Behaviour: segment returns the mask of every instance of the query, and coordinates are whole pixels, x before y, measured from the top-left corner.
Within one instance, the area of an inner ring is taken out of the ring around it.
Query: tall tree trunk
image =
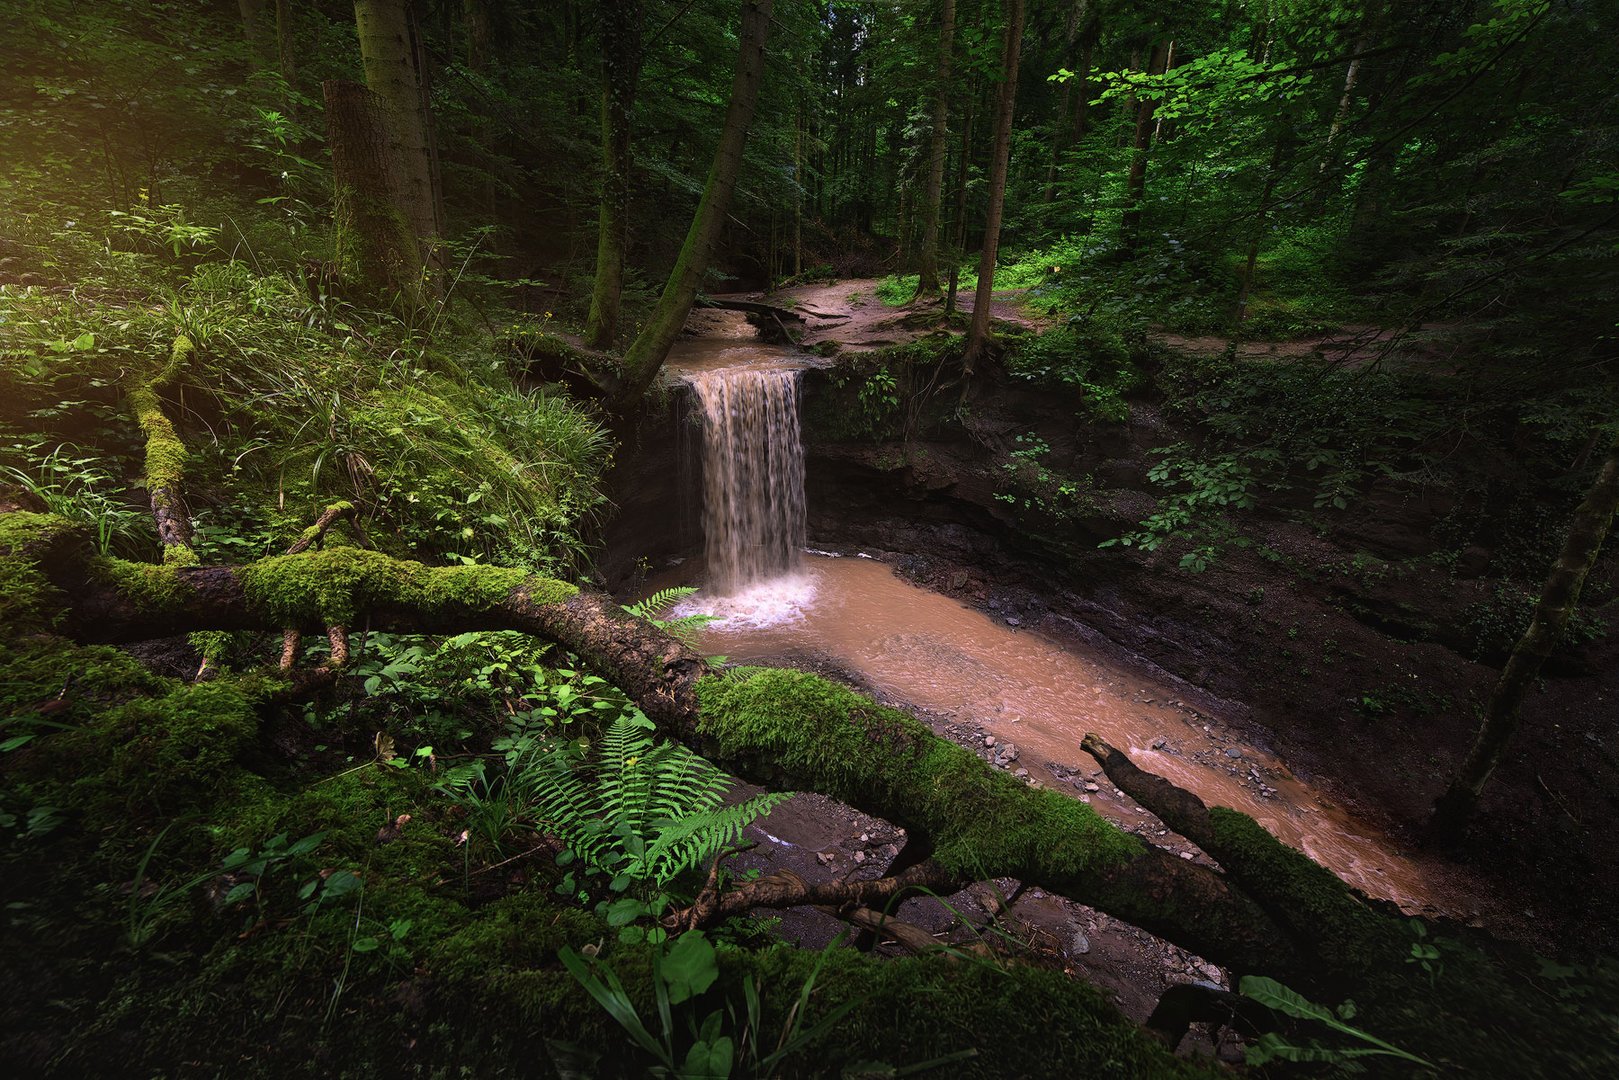
[[[635,404],[650,386],[687,317],[722,230],[742,162],[746,138],[754,114],[764,66],[765,51],[774,0],[743,0],[741,6],[740,49],[730,102],[715,157],[686,239],[664,290],[647,323],[625,354],[622,384],[614,389],[615,404],[621,409]]]
[[[244,39],[249,48],[255,68],[262,69],[268,67],[272,59],[272,51],[269,47],[268,29],[264,19],[266,0],[238,0],[238,8],[241,18]]]
[[[1432,829],[1435,838],[1443,842],[1458,838],[1519,724],[1523,699],[1573,614],[1586,576],[1594,566],[1619,504],[1619,438],[1615,439],[1588,493],[1574,513],[1565,543],[1544,586],[1529,627],[1515,646],[1492,692],[1476,739],[1447,791],[1436,803]]]
[[[794,204],[793,237],[792,246],[793,252],[792,275],[795,279],[803,272],[802,261],[803,251],[802,242],[803,205],[805,192],[802,145],[803,129],[803,111],[801,103],[795,114],[794,138],[793,193]]]
[[[942,0],[939,53],[935,76],[934,103],[930,141],[928,178],[924,198],[924,219],[922,243],[918,267],[919,278],[916,293],[917,298],[936,295],[940,289],[939,276],[940,223],[943,179],[948,133],[949,95],[956,12],[955,0]]]
[[[336,200],[337,241],[336,250],[337,277],[375,298],[416,310],[425,302],[421,249],[410,221],[401,208],[401,171],[387,127],[380,97],[362,84],[332,79],[323,84]]]
[[[1353,103],[1353,93],[1358,80],[1362,59],[1358,55],[1349,61],[1339,102],[1321,148],[1316,180],[1310,206],[1317,214],[1324,208],[1327,198],[1328,170],[1332,160],[1332,150],[1341,132]],[[1368,44],[1368,38],[1364,35],[1356,41],[1354,48],[1356,53],[1364,51]]]
[[[601,109],[602,171],[595,281],[585,334],[588,344],[599,349],[608,349],[616,338],[623,281],[625,249],[627,244],[631,141],[631,115],[642,63],[641,43],[643,12],[641,0],[607,0],[601,5],[602,29],[602,92]]]
[[[1073,77],[1063,82],[1056,112],[1053,119],[1050,137],[1051,155],[1048,164],[1042,202],[1054,202],[1057,174],[1068,129],[1073,95]],[[1075,0],[1066,20],[1061,58],[1064,68],[1070,60],[1080,25],[1085,16],[1089,0]]]
[[[1009,160],[1010,140],[1015,108],[1018,70],[1025,13],[1025,0],[1006,0],[1007,21],[1002,50],[1003,82],[999,90],[983,243],[980,256],[975,302],[964,355],[964,373],[970,375],[976,362],[988,344],[993,288]]]
[[[961,145],[957,167],[955,221],[952,233],[952,245],[954,256],[951,261],[945,311],[947,316],[954,314],[956,309],[960,265],[966,251],[967,189],[972,143],[972,133],[974,113],[973,107],[974,95],[969,92],[963,117]]]
[[[1282,171],[1281,166],[1287,129],[1284,125],[1278,129],[1255,216],[1253,230],[1248,247],[1233,317],[1233,333],[1235,334],[1246,316],[1246,309],[1252,286],[1259,248],[1264,234],[1270,201]]]
[[[1149,96],[1141,99],[1137,106],[1133,150],[1126,188],[1126,205],[1121,221],[1121,241],[1126,253],[1133,253],[1138,240],[1145,192],[1145,178],[1148,154],[1154,123],[1155,99]],[[1172,43],[1166,42],[1154,46],[1148,71],[1151,76],[1164,73]]]
[[[489,56],[491,33],[491,21],[486,0],[463,0],[463,21],[467,35],[467,65],[474,71],[481,71],[486,68]]]
[[[418,62],[417,36],[408,0],[354,0],[355,15],[367,86],[379,97],[390,145],[400,169],[400,207],[412,232],[425,249],[431,251],[441,234],[434,154],[424,100],[425,84]]]
[[[296,89],[298,80],[297,76],[296,47],[293,30],[292,0],[275,0],[275,28],[277,64],[281,74],[288,87]]]
[[[1100,37],[1101,27],[1099,17],[1093,17],[1083,34],[1081,53],[1073,82],[1077,84],[1078,99],[1075,105],[1072,132],[1076,142],[1087,133],[1089,125],[1089,73],[1092,67],[1094,49]]]

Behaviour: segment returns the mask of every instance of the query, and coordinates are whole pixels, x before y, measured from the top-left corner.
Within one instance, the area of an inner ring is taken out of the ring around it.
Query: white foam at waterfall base
[[[801,620],[812,610],[817,590],[817,577],[811,572],[794,572],[751,584],[728,596],[714,597],[700,592],[684,600],[671,609],[671,617],[694,615],[711,615],[716,619],[707,628],[712,631],[737,632],[790,624]]]

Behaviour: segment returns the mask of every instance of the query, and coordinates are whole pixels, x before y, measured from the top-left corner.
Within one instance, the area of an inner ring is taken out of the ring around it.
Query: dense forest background
[[[774,796],[721,809],[722,780],[653,729],[770,788],[823,791],[931,839],[894,892],[1012,875],[1143,926],[1232,974],[1210,1008],[1242,1016],[1257,1071],[1608,1075],[1616,918],[1613,502],[1619,497],[1619,11],[1585,0],[1172,0],[1141,6],[1102,0],[238,0],[11,0],[0,59],[0,857],[8,883],[0,1057],[23,1075],[629,1073],[902,1075],[908,1065],[981,1074],[1216,1075],[1225,1065],[1171,1053],[1049,958],[986,949],[885,963],[783,948],[759,924],[696,912],[711,861]],[[872,503],[912,506],[970,450],[988,509],[972,513],[1052,590],[1117,586],[1196,633],[1107,632],[1141,652],[1230,635],[1224,659],[1153,660],[1262,711],[1283,737],[1361,759],[1351,777],[1414,839],[1453,775],[1446,855],[1492,874],[1535,912],[1514,943],[1369,905],[1236,813],[1187,807],[1091,748],[1112,778],[1220,864],[1168,862],[1071,801],[1012,782],[909,719],[811,675],[710,669],[655,600],[623,610],[594,590],[628,583],[620,509],[679,470],[655,458],[670,396],[655,378],[696,297],[781,290],[849,279],[907,326],[907,344],[841,358],[805,426],[860,460]],[[622,785],[644,756],[686,803],[627,821]],[[1264,622],[1285,580],[1334,613]],[[1517,751],[1469,823],[1523,711]]]

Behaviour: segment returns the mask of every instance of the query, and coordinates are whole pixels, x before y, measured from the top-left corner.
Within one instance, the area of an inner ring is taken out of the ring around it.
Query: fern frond
[[[662,589],[636,603],[622,606],[626,612],[637,617],[651,621],[657,614],[678,602],[696,593],[697,588],[686,586]]]
[[[790,793],[768,792],[736,804],[689,816],[671,823],[649,847],[644,860],[654,881],[661,887],[688,870],[703,866],[726,847],[737,842],[747,826],[790,797]]]

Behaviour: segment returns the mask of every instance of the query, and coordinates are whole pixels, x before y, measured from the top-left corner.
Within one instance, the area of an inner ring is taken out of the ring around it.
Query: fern
[[[533,801],[545,826],[558,834],[589,869],[613,875],[617,889],[637,882],[662,890],[682,874],[703,866],[737,840],[746,826],[790,796],[786,793],[766,793],[730,806],[722,805],[731,782],[718,769],[676,742],[655,742],[652,723],[636,710],[620,715],[605,732],[593,760],[582,761],[563,748],[539,748],[513,767],[513,778]]]
[[[709,614],[691,614],[670,619],[659,619],[657,615],[677,602],[695,594],[697,590],[692,587],[670,587],[658,591],[637,603],[623,606],[624,610],[635,617],[644,619],[687,646],[693,648],[697,647],[696,632],[712,622],[719,621],[719,617]]]

